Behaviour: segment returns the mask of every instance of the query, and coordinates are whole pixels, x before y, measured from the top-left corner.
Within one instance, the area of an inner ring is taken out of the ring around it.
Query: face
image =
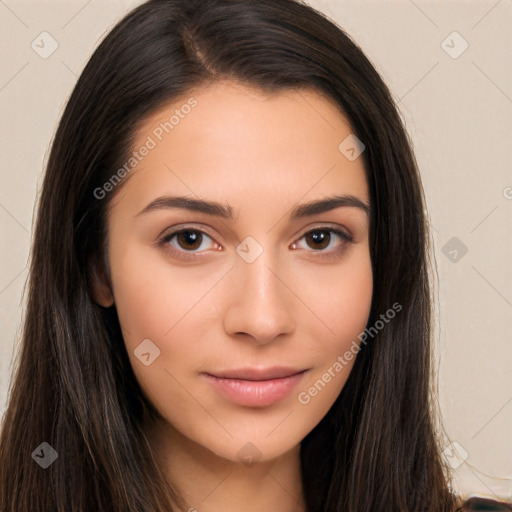
[[[372,295],[372,271],[369,250],[368,190],[362,159],[338,147],[353,132],[348,122],[332,102],[312,91],[288,91],[267,95],[236,83],[224,82],[197,89],[148,118],[138,131],[133,150],[138,152],[137,162],[120,184],[110,205],[108,224],[111,299],[104,289],[96,294],[101,304],[115,303],[133,370],[145,395],[161,415],[171,435],[229,460],[271,460],[294,448],[321,421],[342,389],[355,362],[359,334],[366,328]]]

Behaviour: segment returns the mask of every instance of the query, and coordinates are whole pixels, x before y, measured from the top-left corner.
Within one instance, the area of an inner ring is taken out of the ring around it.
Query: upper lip
[[[276,367],[258,368],[253,368],[249,367],[216,372],[207,372],[207,374],[217,378],[234,379],[259,381],[289,377],[307,371],[304,369],[299,369],[288,367]]]

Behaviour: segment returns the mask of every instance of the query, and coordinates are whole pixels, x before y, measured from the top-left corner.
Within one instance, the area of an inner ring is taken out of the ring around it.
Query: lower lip
[[[302,372],[288,377],[266,380],[254,381],[216,377],[208,374],[204,374],[205,378],[209,381],[211,385],[225,397],[235,404],[243,406],[260,407],[269,406],[278,402],[287,397],[302,378],[305,372]]]

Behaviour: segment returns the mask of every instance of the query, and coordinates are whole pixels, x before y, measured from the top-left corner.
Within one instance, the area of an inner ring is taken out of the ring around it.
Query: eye
[[[342,230],[330,227],[320,227],[305,233],[299,240],[304,240],[308,247],[313,249],[313,252],[329,253],[341,251],[353,240],[351,236]],[[294,242],[293,248],[296,248],[301,244]]]
[[[213,240],[208,234],[201,230],[189,228],[185,228],[166,234],[160,239],[159,244],[168,248],[170,247],[172,252],[177,258],[181,258],[187,260],[193,259],[197,257],[197,253],[201,253],[211,248]]]
[[[171,252],[173,257],[187,261],[193,260],[199,258],[205,252],[210,249],[221,250],[221,246],[215,242],[211,236],[201,230],[193,228],[183,228],[166,234],[158,241],[158,245],[163,247]],[[328,257],[342,252],[353,239],[349,234],[340,229],[325,226],[313,229],[304,234],[298,241],[292,244],[292,249],[304,249],[300,241],[304,240],[308,248],[322,256]]]

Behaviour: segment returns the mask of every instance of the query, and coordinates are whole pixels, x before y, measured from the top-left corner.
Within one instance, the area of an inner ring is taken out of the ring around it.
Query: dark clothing
[[[497,501],[481,497],[475,496],[470,498],[463,504],[462,508],[458,508],[456,512],[471,512],[475,511],[500,512],[508,512],[512,511],[512,504],[500,501]]]

